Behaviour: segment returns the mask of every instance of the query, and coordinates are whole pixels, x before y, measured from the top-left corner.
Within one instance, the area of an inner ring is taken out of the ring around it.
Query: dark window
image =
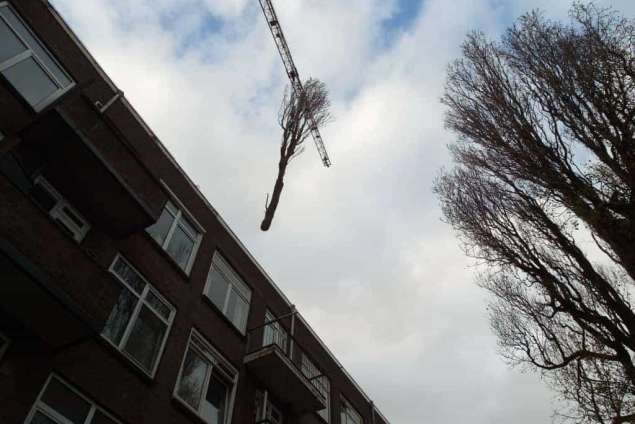
[[[235,376],[226,371],[230,368],[225,360],[215,353],[197,333],[193,332],[191,336],[178,378],[174,392],[175,397],[184,403],[208,424],[226,424],[230,421],[228,415],[231,392],[235,382]]]

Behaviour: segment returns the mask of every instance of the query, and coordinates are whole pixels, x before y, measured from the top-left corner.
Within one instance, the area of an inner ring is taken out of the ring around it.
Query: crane
[[[259,2],[276,45],[292,87],[297,96],[304,96],[304,89],[287,43],[271,0],[259,0]],[[310,131],[321,159],[325,167],[329,167],[331,163],[323,141],[318,128],[312,116],[310,118]]]

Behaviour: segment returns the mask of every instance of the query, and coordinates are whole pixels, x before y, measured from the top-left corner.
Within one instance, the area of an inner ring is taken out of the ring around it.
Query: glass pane
[[[118,346],[124,333],[128,325],[130,319],[138,300],[128,289],[118,285],[121,291],[117,301],[112,310],[107,321],[102,334]]]
[[[28,101],[30,105],[35,106],[39,104],[58,90],[58,88],[55,84],[35,61],[30,57],[1,72],[18,92]]]
[[[201,414],[207,423],[214,424],[221,424],[224,422],[225,404],[227,392],[227,388],[223,382],[213,375],[210,378],[210,379],[207,393],[201,409]]]
[[[115,421],[109,418],[104,414],[101,411],[97,410],[94,415],[92,421],[91,419],[90,424],[117,424]]]
[[[37,411],[30,422],[30,424],[57,424],[57,423],[43,414],[41,412]]]
[[[172,214],[173,216],[174,214],[175,217],[179,210],[171,201],[167,201],[165,205],[165,208],[169,210]]]
[[[22,37],[37,56],[38,58],[58,80],[63,88],[70,85],[71,81],[64,71],[57,65],[50,55],[34,37],[9,8],[2,8],[0,13],[1,13],[17,33]]]
[[[362,420],[360,415],[346,402],[342,403],[341,420],[341,424],[362,424]]]
[[[26,47],[22,44],[16,35],[11,30],[1,18],[0,21],[0,63],[1,63],[25,51]]]
[[[229,296],[229,297],[226,315],[234,324],[238,328],[244,331],[246,324],[249,305],[246,301],[239,296],[233,289]]]
[[[76,424],[83,424],[92,405],[86,401],[55,378],[50,380],[42,397],[42,401],[73,423]]]
[[[179,222],[179,226],[183,228],[183,229],[190,237],[195,238],[199,233],[189,222],[189,221],[182,216]]]
[[[181,226],[177,226],[173,234],[166,250],[182,269],[185,270],[189,261],[194,245],[194,240],[184,232]]]
[[[132,330],[124,348],[124,350],[140,363],[148,372],[152,371],[156,362],[167,329],[165,324],[147,307],[143,306],[135,322]]]
[[[55,222],[59,225],[60,225],[63,230],[74,239],[78,239],[78,234],[76,234],[76,229],[71,226],[65,221],[56,216],[55,218]]]
[[[158,221],[151,226],[146,229],[147,232],[162,246],[175,218],[165,207]]]
[[[80,229],[84,227],[84,221],[75,214],[69,207],[65,205],[62,208],[63,213]]]
[[[329,412],[329,408],[328,407],[319,411],[318,410],[318,415],[322,417],[326,422],[330,422]]]
[[[130,286],[136,293],[141,294],[144,288],[146,283],[138,273],[124,260],[118,257],[114,263],[112,271]]]
[[[162,300],[151,290],[149,290],[146,297],[146,300],[154,310],[166,319],[166,320],[170,318],[171,308]]]
[[[48,212],[50,212],[57,202],[57,201],[44,187],[39,184],[33,186],[31,194],[35,200],[42,208]]]
[[[238,289],[242,296],[249,301],[251,297],[251,289],[246,285],[242,279],[219,253],[215,252],[213,259],[214,268],[222,275],[223,275],[225,279],[231,283],[234,288]]]
[[[177,391],[178,396],[196,410],[198,411],[202,394],[203,387],[209,368],[209,363],[202,358],[195,350],[189,348],[184,361],[182,372]]]
[[[208,282],[209,280],[207,295],[218,308],[223,312],[224,304],[227,293],[229,286],[228,282],[224,278],[216,269],[212,269],[208,277]]]
[[[271,423],[272,424],[281,424],[283,421],[283,416],[279,409],[271,403],[270,406],[268,413],[268,417]]]

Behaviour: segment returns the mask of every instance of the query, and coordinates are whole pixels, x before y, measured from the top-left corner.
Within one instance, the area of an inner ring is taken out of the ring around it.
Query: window
[[[251,297],[251,290],[238,275],[222,256],[219,252],[215,252],[212,260],[212,264],[208,275],[206,284],[204,289],[204,293],[243,334],[245,333]]]
[[[81,242],[89,230],[90,226],[87,220],[68,203],[41,175],[35,179],[31,194],[33,198],[51,217],[58,225],[74,239],[78,242]]]
[[[283,415],[281,411],[271,400],[267,393],[263,391],[258,391],[256,394],[256,416],[255,423],[266,422],[269,424],[284,424]]]
[[[226,424],[231,422],[231,414],[238,372],[196,331],[192,330],[185,355],[179,373],[174,391],[175,398],[184,403],[186,407],[195,413],[209,424]]]
[[[148,375],[154,376],[166,340],[175,315],[175,308],[168,302],[144,279],[142,275],[125,260],[122,256],[118,254],[109,270],[121,282],[119,295],[102,332],[103,336],[128,357]]]
[[[147,231],[175,261],[186,273],[189,273],[199,244],[201,239],[201,235],[186,217],[180,209],[175,206],[172,202],[168,201],[165,206],[159,219],[156,223],[146,229]]]
[[[120,423],[89,399],[82,395],[75,389],[65,382],[53,374],[47,381],[44,388],[41,392],[26,421],[29,424],[118,424]]]
[[[8,349],[10,341],[9,341],[8,337],[7,337],[1,333],[0,334],[0,361],[1,361],[4,354]]]
[[[326,405],[325,408],[317,412],[326,422],[330,422],[330,382],[327,376],[322,373],[308,357],[306,354],[302,353],[301,366],[302,373],[307,377],[311,383],[319,392]]]
[[[265,316],[265,323],[270,322],[264,327],[263,338],[263,346],[266,346],[274,344],[278,345],[286,354],[287,352],[287,332],[284,328],[279,321],[272,322],[277,319],[271,312],[267,310]]]
[[[351,405],[346,399],[342,398],[340,416],[340,424],[363,424],[363,420],[361,416]]]
[[[0,1],[0,72],[7,80],[35,110],[39,111],[56,99],[73,86],[73,81],[60,65],[22,20],[7,3]]]
[[[326,405],[326,407],[318,412],[318,415],[322,417],[327,423],[331,421],[330,417],[331,412],[330,389],[330,382],[328,378],[324,375],[316,378],[319,380],[319,384],[317,385],[318,389],[322,395]]]

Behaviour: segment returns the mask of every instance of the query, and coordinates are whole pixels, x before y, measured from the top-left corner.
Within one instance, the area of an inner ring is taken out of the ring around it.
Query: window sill
[[[186,415],[190,418],[200,423],[204,424],[208,424],[193,408],[184,401],[174,394],[173,394],[171,398],[172,403],[174,404],[176,409],[177,409]]]
[[[185,281],[185,282],[189,283],[191,279],[190,275],[181,268],[176,262],[162,247],[148,232],[144,230],[143,232],[143,236],[153,247],[170,265]],[[191,274],[191,268],[190,271]]]
[[[154,378],[156,374],[156,371],[154,375],[150,374],[144,369],[139,365],[125,353],[120,350],[108,339],[101,334],[99,338],[100,338],[102,342],[111,353],[121,362],[129,369],[141,379],[145,384],[154,386],[155,382]]]
[[[203,300],[207,305],[211,307],[214,312],[223,320],[225,324],[230,327],[233,332],[237,335],[245,342],[247,336],[246,331],[244,333],[234,325],[212,301],[209,297],[202,293]]]

